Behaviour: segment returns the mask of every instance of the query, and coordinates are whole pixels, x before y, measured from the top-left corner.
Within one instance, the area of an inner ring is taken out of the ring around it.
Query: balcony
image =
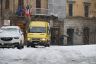
[[[42,8],[34,8],[30,9],[31,16],[32,15],[50,15],[48,13],[48,9]]]
[[[74,1],[76,0],[67,0],[67,2],[71,4],[76,2]]]
[[[35,15],[39,16],[37,15],[41,16],[39,15],[45,16],[49,16],[49,15],[48,11],[50,10],[43,8],[31,8],[30,11],[30,15],[33,16],[37,16]],[[15,12],[13,12],[13,16],[10,18],[15,18],[13,19],[20,18],[24,18],[25,17],[25,13],[23,12],[20,16],[15,14],[17,13]]]
[[[84,2],[90,3],[90,0],[84,0]]]

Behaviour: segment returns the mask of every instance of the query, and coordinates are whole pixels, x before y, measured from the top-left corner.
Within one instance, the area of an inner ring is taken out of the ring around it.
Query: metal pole
[[[1,19],[2,17],[2,0],[1,1]]]
[[[52,0],[53,9],[52,13],[53,12],[52,14],[54,15],[54,7],[55,3],[54,5],[54,0]]]
[[[0,27],[2,24],[2,0],[1,1],[0,5],[1,3],[1,13],[0,11],[1,15],[1,17],[0,24],[1,22]]]

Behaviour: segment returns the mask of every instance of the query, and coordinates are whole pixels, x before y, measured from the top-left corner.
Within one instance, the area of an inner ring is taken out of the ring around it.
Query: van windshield
[[[29,28],[28,32],[33,33],[45,33],[46,32],[46,28],[44,27],[33,27]]]

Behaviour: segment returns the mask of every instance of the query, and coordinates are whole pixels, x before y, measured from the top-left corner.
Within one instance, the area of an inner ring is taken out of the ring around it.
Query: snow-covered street
[[[10,48],[8,49],[6,48],[2,49],[1,47],[0,52],[0,64],[96,64],[96,45],[81,45],[76,46],[54,46],[48,47],[44,48],[46,47],[31,48],[31,47],[29,48],[25,47],[25,48],[20,50],[15,48],[15,49]]]

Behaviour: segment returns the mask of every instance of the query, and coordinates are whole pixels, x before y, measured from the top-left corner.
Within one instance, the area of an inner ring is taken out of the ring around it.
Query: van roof
[[[43,27],[48,26],[49,23],[48,22],[40,21],[33,21],[31,22],[30,22],[29,26],[42,26]]]

